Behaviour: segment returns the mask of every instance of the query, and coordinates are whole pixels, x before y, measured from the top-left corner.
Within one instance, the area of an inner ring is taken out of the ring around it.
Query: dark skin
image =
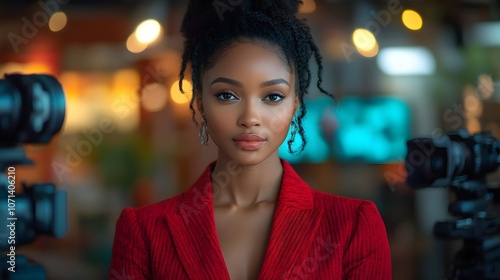
[[[265,44],[247,41],[242,43],[236,43],[222,55],[218,59],[212,68],[203,73],[201,96],[196,100],[199,110],[205,114],[211,139],[219,147],[217,163],[212,173],[212,183],[215,174],[226,169],[230,162],[236,164],[235,172],[230,172],[230,178],[223,184],[213,184],[214,215],[219,243],[230,277],[237,280],[256,279],[261,267],[270,233],[275,205],[279,194],[283,170],[280,161],[277,150],[286,138],[292,118],[296,112],[300,102],[295,92],[295,74],[287,68],[278,50]],[[246,133],[255,133],[266,139],[258,149],[248,150],[235,144],[234,137]]]

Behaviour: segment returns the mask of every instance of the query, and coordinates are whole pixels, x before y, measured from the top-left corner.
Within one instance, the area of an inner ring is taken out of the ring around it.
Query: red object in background
[[[55,75],[59,75],[60,69],[61,50],[58,44],[48,37],[40,36],[29,45],[27,51],[23,56],[22,54],[21,59],[28,63],[36,63],[41,64],[48,68],[51,74]]]

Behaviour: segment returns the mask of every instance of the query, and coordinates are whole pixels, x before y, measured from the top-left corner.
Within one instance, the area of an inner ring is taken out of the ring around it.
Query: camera
[[[405,162],[408,173],[407,181],[409,185],[415,188],[430,187],[445,187],[459,184],[463,182],[482,178],[489,173],[495,171],[500,163],[500,142],[489,132],[481,132],[471,136],[466,130],[459,130],[450,132],[446,135],[436,138],[417,138],[407,142],[408,152]]]
[[[435,138],[417,138],[407,141],[408,151],[405,160],[408,185],[416,189],[431,187],[449,187],[455,193],[455,200],[449,204],[448,211],[459,219],[452,221],[445,221],[437,222],[434,227],[434,233],[436,237],[452,239],[460,238],[464,240],[462,249],[456,254],[451,273],[448,279],[500,279],[500,217],[496,216],[495,205],[500,199],[500,189],[487,185],[486,176],[497,170],[500,163],[500,142],[489,132],[482,132],[471,135],[464,129],[460,129]]]
[[[16,255],[17,248],[33,241],[38,235],[46,235],[60,238],[66,236],[68,223],[67,218],[67,194],[49,183],[37,183],[29,186],[23,182],[19,184],[21,178],[16,177],[16,166],[34,164],[27,156],[22,144],[47,144],[61,128],[65,117],[65,98],[61,85],[53,76],[34,74],[29,75],[17,74],[6,74],[4,79],[0,79],[0,171],[0,219],[5,225],[0,226],[0,249],[5,252],[1,258],[1,279],[47,279],[44,270],[36,264],[30,263],[22,256]]]

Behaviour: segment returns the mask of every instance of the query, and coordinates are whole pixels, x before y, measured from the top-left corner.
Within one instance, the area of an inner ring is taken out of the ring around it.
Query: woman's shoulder
[[[158,217],[165,217],[165,215],[169,215],[174,213],[178,208],[178,206],[183,198],[184,192],[182,192],[170,197],[169,197],[157,202],[137,207],[128,207],[123,210],[124,214],[126,212],[135,216],[141,220],[145,220],[145,219],[149,220],[154,219]]]
[[[343,228],[342,232],[348,236],[360,234],[362,235],[371,232],[381,233],[378,236],[383,239],[385,235],[385,225],[375,203],[369,200],[341,196],[314,190],[314,208],[322,208],[324,225],[335,231]]]
[[[314,203],[314,208],[321,208],[325,210],[323,211],[330,212],[341,213],[345,214],[358,215],[361,211],[369,215],[379,215],[378,209],[374,202],[368,200],[337,195],[313,189]]]

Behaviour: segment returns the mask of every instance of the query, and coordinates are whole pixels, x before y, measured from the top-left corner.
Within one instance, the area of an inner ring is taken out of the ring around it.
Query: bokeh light
[[[147,48],[148,44],[144,43],[138,41],[136,35],[135,37],[135,32],[128,37],[126,44],[128,51],[132,52],[133,53],[139,53],[143,51]]]
[[[413,10],[405,10],[402,14],[402,19],[403,23],[408,29],[413,30],[419,30],[422,28],[423,22],[422,18],[419,13]]]
[[[49,27],[51,31],[56,32],[63,30],[67,23],[67,17],[65,13],[63,12],[55,12],[50,18],[49,23]]]
[[[377,64],[380,70],[385,74],[394,76],[401,75],[430,75],[435,73],[436,69],[436,62],[433,55],[427,48],[421,47],[389,47],[381,50],[379,55],[377,57]]]
[[[161,26],[159,22],[153,19],[148,19],[139,24],[135,31],[135,35],[137,39],[137,41],[144,44],[148,44],[156,40],[160,35],[161,30]]]
[[[358,28],[353,32],[352,39],[355,47],[360,54],[366,57],[372,57],[378,55],[379,47],[377,41],[373,33],[366,29]]]
[[[192,96],[192,85],[189,81],[185,80],[183,80],[183,89],[185,93],[185,94],[182,93],[179,88],[179,81],[175,81],[172,85],[170,89],[170,91],[171,97],[174,102],[178,104],[184,104],[190,101]]]

